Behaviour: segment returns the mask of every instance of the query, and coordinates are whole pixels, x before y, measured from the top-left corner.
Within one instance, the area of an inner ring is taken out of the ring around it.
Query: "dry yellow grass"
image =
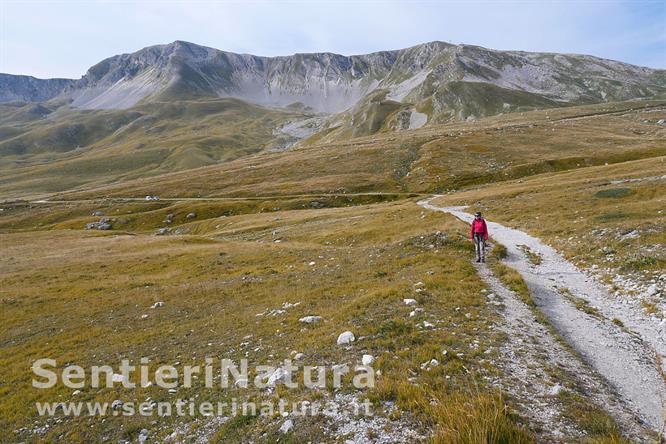
[[[483,286],[468,259],[473,255],[465,226],[451,217],[419,209],[408,193],[467,188],[443,198],[440,204],[466,203],[483,209],[491,218],[538,235],[581,264],[603,264],[602,246],[613,248],[620,267],[639,272],[664,269],[663,256],[644,261],[642,246],[664,244],[664,180],[609,184],[610,180],[664,175],[665,129],[650,122],[666,116],[662,102],[599,105],[494,117],[471,124],[457,124],[302,147],[285,153],[264,153],[205,168],[132,180],[104,175],[58,197],[97,200],[47,204],[3,202],[0,217],[0,293],[3,355],[0,359],[0,441],[33,439],[27,432],[14,433],[21,427],[32,427],[36,420],[33,403],[38,400],[70,400],[72,391],[62,387],[42,392],[29,387],[32,360],[47,356],[84,366],[150,357],[151,364],[201,362],[205,356],[247,357],[272,365],[300,350],[312,364],[356,363],[364,352],[377,356],[376,368],[383,370],[377,387],[365,393],[379,406],[391,400],[399,407],[395,417],[405,419],[438,442],[530,442],[507,401],[483,384],[481,376],[499,372],[484,350],[495,349],[505,338],[494,335],[490,326],[499,316],[485,304],[480,292]],[[134,439],[142,427],[154,429],[147,418],[70,419],[54,424],[40,439],[82,442]],[[60,176],[60,170],[21,168],[0,180],[2,196],[30,196],[83,183]],[[129,393],[118,390],[83,390],[80,400],[145,399],[165,400],[180,397],[216,400],[231,398],[237,391],[182,389],[175,396],[153,387]],[[217,439],[262,441],[262,433],[276,434],[277,421],[240,418],[227,424]],[[133,202],[99,198],[149,195],[172,196],[244,196],[239,200]],[[284,439],[286,443],[324,440],[323,424],[312,421]],[[529,292],[514,271],[497,264],[494,271],[529,304]],[[590,236],[591,225],[619,234],[633,228],[641,232],[640,242]],[[90,214],[100,209],[114,221],[110,232],[82,231],[83,224],[100,219]],[[347,328],[363,339],[347,350],[335,346],[336,335]],[[603,414],[590,418],[589,425],[616,439]],[[427,315],[411,318],[402,298],[414,297]],[[291,399],[329,397],[332,393],[295,392],[279,393]],[[279,316],[255,316],[286,303],[302,302]],[[297,319],[310,313],[324,317],[323,323],[304,327]],[[169,225],[183,235],[153,237],[155,229]],[[177,424],[163,420],[155,437],[162,439]],[[425,318],[441,327],[427,332],[416,325]],[[424,372],[420,364],[436,357],[441,365]],[[421,281],[427,291],[415,293],[414,283]],[[164,308],[150,310],[154,301],[165,301]],[[248,398],[262,397],[260,392],[244,393]],[[387,191],[390,195],[354,194]],[[173,214],[173,223],[165,223],[166,214]],[[480,347],[469,349],[475,339]]]
[[[177,197],[216,196],[268,196],[284,194],[383,191],[433,192],[533,175],[541,172],[567,170],[588,166],[666,155],[666,128],[655,122],[666,117],[664,101],[643,101],[584,106],[497,116],[466,124],[462,123],[432,126],[412,131],[379,134],[342,141],[305,146],[280,153],[264,152],[217,165],[151,177],[155,173],[148,169],[142,177],[97,171],[91,167],[73,169],[60,164],[11,168],[0,181],[0,195],[6,197],[37,196],[59,191],[75,191],[62,194],[67,198],[114,196],[142,197],[148,194]],[[114,167],[120,160],[115,158],[107,167]],[[76,183],[84,172],[87,177],[83,182]],[[97,159],[97,165],[104,165],[103,159]]]
[[[419,385],[442,400],[442,408],[456,409],[462,394],[476,384],[475,372],[497,371],[479,362],[478,355],[501,339],[488,334],[488,325],[496,315],[485,306],[480,291],[482,287],[467,259],[470,247],[460,226],[451,218],[421,211],[412,201],[355,207],[237,215],[197,222],[197,235],[156,237],[146,233],[127,234],[58,229],[0,235],[3,246],[0,268],[4,356],[0,362],[2,380],[0,410],[4,440],[22,439],[13,431],[36,420],[33,403],[39,400],[72,400],[71,389],[36,390],[30,387],[30,362],[40,357],[56,358],[60,368],[67,362],[87,367],[99,363],[119,364],[120,357],[136,362],[143,356],[151,358],[151,366],[178,361],[200,363],[205,355],[239,358],[247,351],[250,359],[275,364],[297,350],[312,364],[357,363],[363,351],[379,357],[375,367],[383,371],[380,387],[403,384],[407,368],[420,372]],[[149,421],[141,417],[88,422],[87,418],[69,419],[54,425],[42,438],[49,441],[59,436],[71,442],[133,438]],[[148,395],[157,400],[196,395],[201,399],[227,399],[232,393],[181,388],[176,396],[154,387],[134,391],[85,389],[77,400],[145,399]],[[432,415],[432,410],[424,405],[421,391],[406,391],[400,409],[420,422],[454,434],[460,424]],[[504,402],[497,401],[492,390],[479,388],[480,415],[500,415],[488,426],[523,435],[504,413]],[[239,425],[244,440],[272,429],[271,422],[252,421]],[[336,335],[346,328],[365,338],[348,350],[335,346]],[[402,297],[416,297],[426,313],[423,318],[410,319]],[[255,316],[259,313],[279,307],[285,302],[302,302],[281,316]],[[311,313],[324,317],[323,323],[305,328],[296,320]],[[306,426],[296,440],[321,439],[321,429]],[[422,372],[419,364],[434,357],[442,361],[436,372]],[[427,333],[415,325],[421,320],[440,321],[442,327]],[[414,283],[421,280],[428,292],[415,294]],[[480,349],[469,351],[468,342],[480,340]],[[172,431],[167,420],[159,424],[165,435]],[[151,311],[150,304],[163,300],[166,306]],[[290,398],[308,397],[308,393],[285,393]],[[440,229],[446,234],[448,241],[432,234]],[[442,348],[449,350],[449,359],[442,358]],[[282,242],[273,243],[275,230]],[[373,395],[379,403],[387,395]]]
[[[663,246],[666,242],[666,156],[578,169],[574,171],[536,175],[525,179],[509,181],[498,185],[484,186],[442,198],[440,204],[467,204],[483,210],[488,218],[536,235],[565,254],[569,259],[584,268],[599,267],[610,284],[618,273],[640,282],[658,279],[666,266]]]

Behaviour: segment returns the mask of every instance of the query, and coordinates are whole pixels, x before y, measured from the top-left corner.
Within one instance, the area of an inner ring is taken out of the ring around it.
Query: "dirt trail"
[[[521,231],[509,228],[497,223],[487,222],[492,237],[507,247],[508,255],[506,262],[520,273],[529,287],[538,308],[549,320],[559,333],[591,367],[606,379],[631,411],[635,412],[652,430],[661,431],[664,421],[664,403],[666,399],[666,385],[656,363],[655,349],[662,356],[666,355],[666,342],[650,324],[645,322],[628,307],[618,307],[608,303],[611,299],[605,289],[540,240]],[[463,211],[464,207],[438,207],[429,203],[439,195],[417,202],[422,208],[448,213],[466,222],[471,222],[473,216]],[[566,297],[560,290],[567,289],[573,297],[585,300],[598,309],[600,314],[596,316],[576,308],[570,297]],[[523,245],[541,256],[541,263],[535,266],[525,252]],[[610,321],[614,318],[620,319],[627,328],[622,328]]]
[[[584,440],[588,432],[583,430],[573,421],[560,397],[563,391],[573,392],[593,405],[601,407],[615,418],[624,435],[636,442],[654,442],[651,434],[636,416],[628,410],[597,373],[577,357],[574,352],[556,338],[548,327],[539,321],[535,313],[512,291],[502,284],[487,265],[482,263],[475,265],[480,276],[489,287],[486,297],[489,304],[498,306],[503,318],[495,327],[511,338],[504,343],[493,363],[503,370],[502,374],[492,378],[491,383],[499,387],[512,398],[521,415],[528,419],[528,424],[540,442],[564,442]]]

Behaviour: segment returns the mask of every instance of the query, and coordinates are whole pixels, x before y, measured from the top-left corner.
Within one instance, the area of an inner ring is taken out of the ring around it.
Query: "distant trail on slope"
[[[590,365],[610,383],[631,410],[638,414],[654,431],[661,431],[664,424],[664,403],[666,399],[666,385],[656,362],[655,352],[662,356],[666,355],[666,342],[657,329],[646,323],[627,306],[619,307],[605,303],[612,300],[603,287],[595,282],[553,249],[536,238],[525,233],[493,222],[487,222],[491,236],[506,247],[508,252],[507,263],[518,271],[526,282],[536,304],[562,336],[581,356]],[[465,222],[471,222],[474,216],[463,211],[464,207],[438,207],[429,203],[440,195],[417,202],[422,208],[448,213]],[[568,289],[574,296],[588,301],[605,316],[595,317],[576,308],[558,289]],[[533,265],[520,246],[525,246],[542,257],[539,265]],[[619,318],[631,332],[612,323],[613,318]]]
[[[249,196],[244,197],[240,196],[218,197],[167,197],[161,198],[156,201],[173,202],[177,202],[190,201],[195,202],[199,201],[203,202],[210,201],[214,202],[219,201],[236,201],[259,200],[300,198],[314,198],[341,197],[382,196],[414,197],[421,196],[426,196],[430,194],[414,192],[398,192],[370,192],[348,193],[324,193],[271,195]],[[145,202],[154,203],[155,201],[139,197],[98,197],[100,198],[77,199],[66,200],[66,199],[30,199],[25,201],[34,204],[61,204],[84,203],[93,203],[119,201],[120,202]]]

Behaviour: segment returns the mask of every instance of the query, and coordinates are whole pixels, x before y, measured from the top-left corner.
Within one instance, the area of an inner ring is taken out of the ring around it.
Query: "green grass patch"
[[[563,416],[570,420],[580,427],[586,433],[587,439],[583,442],[606,443],[629,443],[630,441],[623,438],[619,427],[612,417],[605,411],[591,404],[584,398],[567,390],[564,390],[558,395],[564,406]]]
[[[604,213],[602,214],[594,217],[594,219],[600,222],[609,222],[624,219],[628,217],[628,215],[623,212],[619,211],[616,211],[612,212]]]
[[[585,313],[603,320],[603,317],[599,311],[595,308],[590,305],[589,302],[583,299],[576,296],[567,288],[558,288],[559,293],[569,300],[577,309]]]
[[[502,263],[498,262],[491,264],[491,266],[496,276],[502,283],[504,285],[511,290],[516,293],[522,302],[531,307],[537,307],[533,299],[526,283],[518,271]]]
[[[518,245],[519,250],[520,249],[524,252],[530,262],[534,265],[539,265],[542,263],[542,259],[541,255],[537,253],[532,250],[526,245]]]
[[[594,194],[595,197],[600,198],[617,198],[626,197],[632,194],[632,190],[629,188],[614,188],[610,189],[599,191]]]
[[[258,416],[248,415],[236,415],[227,421],[211,440],[212,443],[217,444],[222,444],[232,442],[242,442],[246,428],[252,425],[257,420]]]
[[[501,260],[506,258],[508,256],[508,252],[506,247],[502,244],[495,242],[491,251],[492,256],[497,260]]]

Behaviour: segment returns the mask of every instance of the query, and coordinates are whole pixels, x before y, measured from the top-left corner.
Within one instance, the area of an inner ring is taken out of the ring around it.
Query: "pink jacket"
[[[474,237],[474,234],[477,233],[483,234],[484,241],[488,239],[488,231],[486,223],[484,219],[483,218],[481,219],[474,219],[474,220],[471,225],[471,233],[470,237],[473,241]]]

